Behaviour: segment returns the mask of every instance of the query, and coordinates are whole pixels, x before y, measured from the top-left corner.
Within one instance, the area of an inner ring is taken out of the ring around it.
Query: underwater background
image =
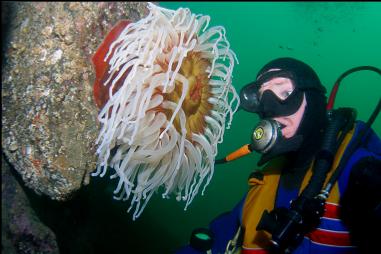
[[[226,28],[226,36],[239,61],[233,72],[233,84],[237,91],[245,85],[254,80],[259,69],[269,61],[279,57],[294,57],[307,63],[316,71],[327,91],[328,96],[335,81],[344,72],[351,68],[364,65],[374,66],[381,69],[381,2],[375,2],[202,2],[159,2],[160,6],[172,9],[183,7],[189,8],[195,14],[209,15],[212,19],[208,27],[220,25]],[[251,171],[257,169],[258,154],[253,153],[238,160],[222,165],[216,165],[214,175],[203,197],[199,194],[185,212],[183,203],[179,203],[175,199],[163,200],[159,193],[153,196],[142,215],[135,221],[131,220],[132,215],[127,213],[129,203],[112,200],[112,194],[116,184],[106,177],[102,178],[92,177],[90,185],[85,187],[76,198],[64,204],[39,197],[28,191],[28,195],[41,220],[55,232],[61,253],[171,253],[188,242],[192,230],[198,227],[206,227],[213,218],[233,208],[240,200],[247,190],[247,179]],[[353,107],[358,111],[357,119],[367,121],[381,96],[381,78],[376,72],[362,71],[352,74],[343,80],[336,97],[335,108],[344,107]],[[225,131],[224,140],[218,147],[218,159],[249,142],[253,128],[258,120],[258,116],[239,110],[234,116],[231,128]],[[379,115],[372,127],[381,137],[381,119]]]

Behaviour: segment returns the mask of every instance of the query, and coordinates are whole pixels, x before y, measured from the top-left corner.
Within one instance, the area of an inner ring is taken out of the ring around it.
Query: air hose
[[[367,132],[377,116],[380,111],[381,107],[381,100],[380,98],[378,104],[367,122],[366,121],[366,126],[354,141],[351,146],[347,148],[347,151],[341,160],[338,167],[332,175],[325,188],[322,189],[326,176],[326,171],[323,179],[319,177],[324,175],[319,173],[317,167],[314,171],[314,173],[311,178],[310,182],[307,186],[303,191],[301,195],[307,197],[311,197],[317,194],[320,185],[320,190],[321,194],[318,196],[323,199],[327,199],[330,191],[340,175],[346,163],[350,156],[358,146],[363,137]],[[333,112],[332,109],[334,105],[335,98],[340,84],[342,80],[350,74],[359,71],[366,70],[373,71],[381,75],[381,70],[375,67],[371,66],[360,66],[350,69],[345,72],[338,78],[333,87],[328,101],[327,108],[328,112]],[[337,144],[339,145],[343,139],[345,135],[341,135],[341,139],[337,140]],[[328,140],[330,135],[327,133],[326,137],[328,136]],[[312,182],[316,179],[316,183]],[[321,149],[324,150],[325,146]],[[352,116],[355,118],[355,115]],[[329,131],[327,127],[327,131]],[[313,175],[317,174],[317,176]],[[348,129],[344,130],[347,131]]]
[[[340,108],[340,109],[331,111],[327,114],[329,115],[328,119],[329,123],[326,129],[321,148],[317,155],[316,154],[315,164],[313,168],[313,173],[310,179],[308,184],[301,194],[302,197],[308,198],[312,198],[319,194],[324,184],[327,174],[330,169],[339,144],[337,135],[340,131],[341,133],[340,137],[344,137],[350,129],[352,129],[356,116],[355,110],[348,108]]]
[[[330,192],[334,184],[337,180],[341,174],[345,166],[347,161],[349,160],[350,156],[355,150],[357,148],[364,137],[366,138],[369,132],[371,126],[381,109],[381,100],[380,98],[378,104],[376,107],[368,121],[366,122],[365,127],[361,132],[353,143],[347,150],[345,154],[341,160],[337,168],[333,174],[332,175],[324,189],[321,191],[320,198],[322,198],[327,199]]]
[[[381,70],[375,67],[371,66],[358,66],[360,67],[355,67],[346,71],[337,79],[331,91],[329,99],[327,105],[327,110],[331,110],[333,108],[336,95],[340,84],[343,79],[350,74],[358,71],[365,70],[373,71],[381,75]]]

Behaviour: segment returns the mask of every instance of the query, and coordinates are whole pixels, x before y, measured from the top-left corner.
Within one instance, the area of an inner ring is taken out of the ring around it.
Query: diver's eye
[[[262,84],[258,92],[259,92],[259,97],[260,99],[265,90],[271,90],[280,100],[284,100],[292,93],[294,89],[294,85],[290,79],[281,77],[277,77],[270,80]]]
[[[292,90],[289,90],[287,91],[282,92],[281,96],[282,94],[282,99],[285,99],[292,94]]]

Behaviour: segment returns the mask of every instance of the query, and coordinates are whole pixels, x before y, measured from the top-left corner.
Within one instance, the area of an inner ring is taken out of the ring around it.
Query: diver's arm
[[[347,225],[350,231],[353,243],[358,246],[361,252],[366,253],[377,247],[381,239],[379,232],[381,225],[381,160],[373,156],[368,156],[358,161],[352,168],[347,187],[341,199],[341,214],[343,222]]]

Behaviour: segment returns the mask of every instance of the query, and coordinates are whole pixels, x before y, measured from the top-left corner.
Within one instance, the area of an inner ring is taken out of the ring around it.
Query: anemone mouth
[[[135,208],[134,219],[140,215],[153,193],[160,188],[164,189],[163,198],[175,194],[177,200],[186,201],[185,210],[192,201],[203,184],[203,192],[210,181],[214,170],[214,159],[217,152],[217,144],[222,142],[225,126],[229,128],[233,115],[238,110],[239,98],[231,82],[232,73],[236,57],[225,36],[225,30],[222,26],[207,28],[210,16],[194,15],[187,9],[181,8],[175,11],[162,8],[149,3],[150,12],[147,17],[135,23],[123,21],[117,24],[98,49],[93,58],[96,71],[96,80],[94,86],[94,98],[100,110],[98,118],[102,127],[97,141],[98,145],[97,153],[99,158],[97,170],[93,175],[105,176],[109,165],[115,172],[110,178],[120,178],[113,198],[126,200],[131,198],[130,209]]]
[[[186,120],[187,118],[186,125],[187,139],[192,141],[191,133],[204,134],[206,126],[205,116],[210,115],[210,111],[213,107],[211,103],[207,100],[213,96],[210,91],[208,74],[206,71],[208,67],[211,64],[209,60],[202,58],[200,52],[190,52],[186,58],[185,57],[180,68],[179,73],[187,79],[189,83],[188,91],[183,102],[181,107],[185,114]],[[181,82],[177,81],[175,83],[175,88],[172,93],[164,94],[164,100],[170,101],[176,103],[178,103],[182,93],[183,86]],[[173,123],[177,131],[181,133],[180,117],[176,116]],[[168,120],[173,115],[173,111],[169,109],[164,110]]]

